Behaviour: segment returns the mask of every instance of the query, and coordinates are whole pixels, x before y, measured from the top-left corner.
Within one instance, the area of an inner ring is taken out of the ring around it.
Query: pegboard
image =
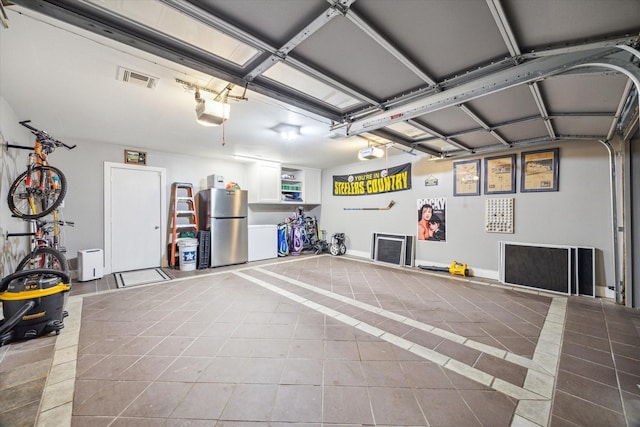
[[[514,198],[488,198],[485,202],[485,232],[504,233],[514,233]]]

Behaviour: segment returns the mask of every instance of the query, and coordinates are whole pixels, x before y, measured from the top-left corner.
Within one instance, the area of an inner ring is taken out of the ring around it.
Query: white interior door
[[[164,228],[165,186],[165,169],[110,163],[105,163],[105,266],[114,272],[160,267],[162,262]]]

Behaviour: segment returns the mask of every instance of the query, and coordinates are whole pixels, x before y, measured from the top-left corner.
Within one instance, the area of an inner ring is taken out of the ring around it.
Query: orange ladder
[[[176,268],[176,255],[178,242],[186,237],[179,237],[183,233],[193,233],[194,239],[198,230],[198,226],[195,202],[193,191],[193,185],[190,183],[183,183],[175,182],[172,184],[171,201],[171,228],[172,232],[171,237],[169,259],[168,265]]]

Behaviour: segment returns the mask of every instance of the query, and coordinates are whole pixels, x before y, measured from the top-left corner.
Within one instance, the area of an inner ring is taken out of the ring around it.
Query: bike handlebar
[[[47,132],[39,130],[27,124],[32,120],[25,120],[18,123],[29,129],[32,134],[36,135],[37,140],[42,143],[48,143],[53,144],[58,147],[62,146],[68,149],[72,149],[76,147],[76,145],[70,146],[62,142],[51,137]]]
[[[54,221],[42,220],[36,219],[36,227],[39,228],[44,228],[49,224],[54,224]],[[62,226],[66,226],[64,225],[71,226],[71,227],[75,226],[75,222],[69,221],[58,220],[56,225]]]

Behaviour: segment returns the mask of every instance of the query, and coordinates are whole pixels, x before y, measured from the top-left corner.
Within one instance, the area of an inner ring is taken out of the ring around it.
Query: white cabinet
[[[265,162],[256,162],[248,166],[248,181],[247,186],[249,203],[280,203],[280,199],[281,195],[280,191],[281,167],[279,163]]]
[[[321,204],[321,169],[305,168],[304,171],[304,184],[303,193],[304,203],[309,204]]]
[[[257,162],[248,166],[248,203],[277,204],[321,204],[321,169],[286,166],[271,162]]]

